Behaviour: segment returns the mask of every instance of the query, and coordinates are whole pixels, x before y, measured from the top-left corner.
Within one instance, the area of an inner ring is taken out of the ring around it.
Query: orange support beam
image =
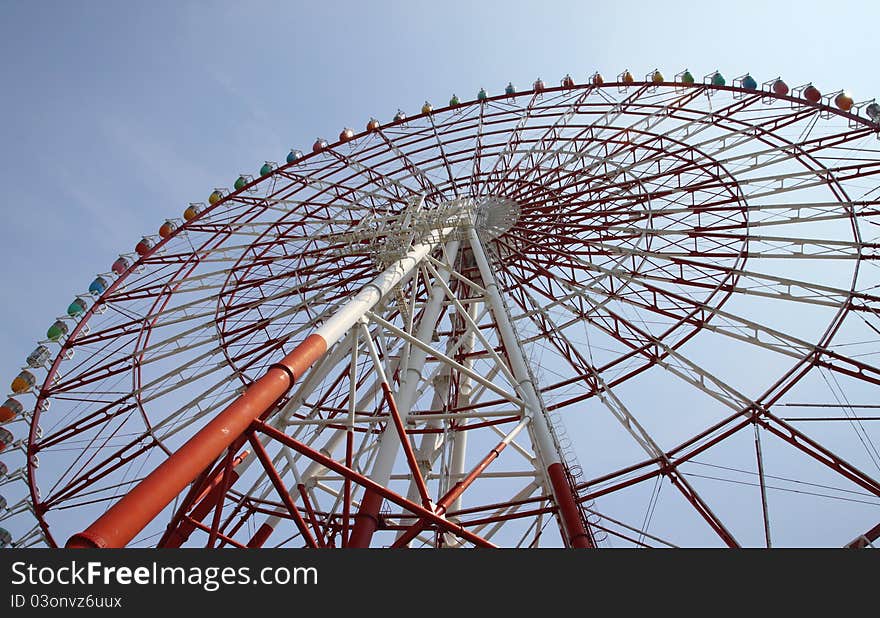
[[[270,411],[293,384],[327,349],[326,341],[318,334],[309,336],[279,363],[271,366],[265,375],[258,379],[237,399],[200,430],[181,447],[84,531],[71,537],[67,544],[67,548],[105,548],[124,547],[156,517],[178,495],[248,428],[251,423]]]

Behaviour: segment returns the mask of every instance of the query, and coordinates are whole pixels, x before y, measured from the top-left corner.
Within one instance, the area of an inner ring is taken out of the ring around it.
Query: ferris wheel
[[[869,546],[880,533],[880,396],[880,210],[880,105],[807,84],[790,88],[780,77],[760,84],[748,73],[728,82],[717,70],[700,79],[685,70],[669,80],[656,70],[639,79],[627,71],[608,81],[597,73],[581,84],[570,76],[520,92],[511,84],[497,97],[481,89],[473,102],[453,97],[447,106],[352,129],[237,178],[160,226],[81,287],[27,360],[0,412],[3,526],[0,545],[268,547],[488,547]]]

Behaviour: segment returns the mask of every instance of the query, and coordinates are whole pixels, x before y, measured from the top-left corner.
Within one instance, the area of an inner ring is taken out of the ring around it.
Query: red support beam
[[[413,449],[406,431],[403,424],[394,396],[387,381],[383,381],[381,385],[390,413],[409,466],[413,479],[416,484],[422,503],[425,508],[432,508],[430,497]]]
[[[688,501],[707,522],[710,526],[724,542],[729,548],[739,548],[740,545],[729,531],[678,470],[671,466],[668,471],[668,475],[673,484],[684,496]]]
[[[258,529],[247,544],[247,548],[261,548],[274,530],[274,528],[267,523],[263,523]]]
[[[567,537],[567,541],[570,547],[581,549],[592,548],[593,544],[583,522],[574,491],[568,480],[562,463],[554,463],[549,466],[547,471],[553,490],[553,494],[556,498],[560,516]]]
[[[245,393],[210,421],[181,447],[84,531],[71,537],[66,546],[74,548],[124,547],[223,451],[245,431],[252,422],[270,411],[293,384],[328,348],[324,339],[317,335],[310,335],[278,364],[272,365],[265,375],[254,382]]]
[[[880,522],[878,524],[846,545],[845,548],[855,549],[859,549],[867,547],[871,543],[880,537]]]
[[[360,507],[354,517],[355,521],[349,539],[349,547],[358,548],[365,548],[369,547],[373,535],[379,527],[379,513],[382,503],[382,497],[380,493],[366,489],[360,503]]]
[[[301,483],[296,486],[303,501],[304,506],[306,510],[306,514],[312,527],[315,532],[320,547],[327,547],[327,542],[323,530],[319,523],[315,512],[312,506],[309,498],[307,489],[304,484]]]
[[[231,538],[221,533],[217,532],[216,534],[219,539],[228,544],[234,547],[243,549],[247,547]],[[196,528],[206,532],[211,533],[212,529],[201,522],[186,518],[184,518]]]
[[[762,412],[755,421],[772,433],[871,493],[876,496],[880,496],[880,482],[860,470],[807,436],[797,429],[769,412]]]
[[[438,502],[435,511],[439,515],[444,515],[449,507],[482,473],[500,454],[507,445],[507,441],[502,441],[485,456],[471,471],[465,478],[455,484]],[[424,519],[419,519],[408,530],[395,541],[392,548],[406,547],[429,523]]]
[[[223,472],[215,489],[217,495],[213,501],[214,514],[212,520],[207,547],[213,549],[218,537],[224,499],[234,478],[232,478],[235,460],[234,454],[238,446],[232,445],[227,450],[227,455],[224,460]]]
[[[195,527],[189,520],[203,521],[207,515],[221,500],[230,487],[238,478],[238,474],[234,469],[249,455],[250,451],[244,451],[232,460],[232,469],[229,482],[224,486],[220,483],[224,477],[223,471],[219,466],[210,477],[210,482],[193,484],[193,489],[198,489],[200,485],[204,487],[195,499],[184,500],[182,507],[176,515],[158,546],[172,548],[181,546],[189,537]],[[194,502],[196,505],[187,517],[183,515]],[[172,527],[179,521],[179,525]]]
[[[415,515],[426,519],[431,523],[438,525],[442,529],[452,533],[478,546],[494,548],[494,544],[433,512],[405,498],[354,470],[348,468],[331,458],[269,425],[261,421],[254,421],[252,425],[253,429],[261,432],[302,454],[325,467],[346,477],[368,490],[367,494],[372,493],[377,494],[380,500],[384,498],[411,512]]]
[[[321,546],[315,539],[310,532],[299,510],[271,461],[262,444],[256,436],[252,433],[249,438],[257,456],[263,466],[266,473],[292,517],[304,540],[309,547],[317,547]]]

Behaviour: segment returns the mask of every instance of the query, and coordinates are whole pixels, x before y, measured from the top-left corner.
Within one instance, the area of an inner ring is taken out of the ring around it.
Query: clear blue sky
[[[325,1],[321,2],[30,2],[1,0],[0,163],[6,181],[1,282],[8,295],[0,316],[0,377],[10,380],[33,344],[97,271],[105,271],[118,253],[130,252],[141,235],[154,233],[165,217],[178,216],[189,201],[204,201],[213,186],[229,186],[240,171],[255,172],[265,160],[281,161],[290,147],[307,148],[317,136],[336,136],[344,125],[360,128],[372,114],[387,121],[399,107],[414,113],[425,99],[444,103],[453,92],[470,99],[481,86],[498,93],[510,79],[523,89],[539,76],[552,83],[569,71],[581,82],[596,69],[613,76],[627,67],[640,76],[657,67],[670,76],[688,66],[698,77],[717,68],[730,78],[749,71],[761,81],[782,74],[792,86],[810,80],[826,91],[847,87],[860,99],[880,95],[880,78],[875,71],[878,6],[875,2],[584,2],[446,1],[442,3]]]
[[[495,94],[509,81],[524,89],[539,75],[552,84],[568,71],[581,83],[596,69],[611,77],[628,67],[639,78],[656,67],[669,76],[688,67],[698,77],[717,69],[730,79],[748,71],[761,82],[781,74],[792,87],[811,80],[824,91],[850,88],[858,101],[880,95],[880,74],[876,72],[879,5],[875,0],[823,2],[646,2],[511,1],[377,2],[333,1],[141,2],[0,0],[0,113],[0,163],[5,181],[0,281],[7,297],[0,310],[0,380],[7,385],[57,315],[63,314],[75,293],[84,291],[96,272],[107,271],[117,254],[130,252],[142,235],[153,235],[165,217],[179,217],[188,202],[205,200],[214,186],[230,186],[240,172],[254,173],[265,160],[282,161],[290,147],[308,148],[317,136],[335,137],[345,125],[360,129],[371,115],[389,121],[398,108],[415,113],[425,99],[444,105],[453,92],[469,100],[482,85]]]

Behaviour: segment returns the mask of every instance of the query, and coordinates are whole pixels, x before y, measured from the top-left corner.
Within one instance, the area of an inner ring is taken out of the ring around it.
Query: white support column
[[[451,478],[450,487],[463,476],[466,470],[467,431],[461,430],[455,432],[452,439],[453,447],[449,473]],[[460,376],[459,389],[459,406],[464,407],[470,405],[475,383],[468,375],[464,374]],[[476,332],[472,329],[465,334],[465,341],[462,346],[463,351],[465,355],[461,363],[471,370],[474,361],[467,354],[473,351],[476,337]],[[471,322],[475,322],[480,313],[481,303],[473,300],[466,309]],[[460,510],[462,503],[460,495],[449,507],[450,512]],[[459,425],[463,426],[467,424],[467,419],[459,420]]]
[[[422,435],[420,444],[416,454],[422,476],[426,479],[433,468],[433,464],[440,452],[444,439],[441,432],[443,425],[443,419],[433,418],[425,423],[425,429],[430,430]],[[435,376],[432,383],[434,394],[431,409],[440,409],[445,401],[441,393],[445,393],[449,382],[449,367],[445,366],[442,372]],[[417,503],[420,497],[416,481],[412,478],[407,495],[407,499]],[[402,518],[402,523],[413,523],[419,518],[413,517],[412,519]],[[402,530],[398,536],[403,535]]]
[[[447,484],[447,491],[466,475],[466,461],[468,434],[467,430],[461,429],[452,433],[452,452],[449,465]],[[475,382],[466,374],[460,374],[459,379],[459,407],[465,407],[471,405]],[[466,354],[473,351],[477,333],[471,328],[464,336],[462,348],[465,354],[461,363],[471,370],[473,365],[473,359]],[[476,323],[480,312],[481,303],[473,299],[467,308],[467,313],[472,323]],[[447,533],[443,539],[445,547],[453,548],[462,546],[461,539],[454,535]],[[448,511],[454,512],[460,510],[462,506],[462,495],[458,495],[450,505]],[[467,418],[457,420],[462,429],[468,423]]]
[[[425,257],[432,252],[439,242],[448,235],[452,228],[446,228],[438,233],[432,234],[428,240],[414,246],[399,260],[387,268],[377,277],[363,288],[338,311],[315,331],[329,343],[341,340],[345,333],[352,330],[360,318],[413,272]],[[274,422],[282,424],[302,403],[307,395],[320,381],[316,375],[308,375],[297,396]],[[335,430],[321,451],[329,457],[347,433],[343,430]],[[316,462],[311,462],[298,480],[307,485],[313,476],[323,471],[324,467]],[[264,535],[275,528],[281,520],[278,516],[268,516],[260,529]],[[255,458],[251,453],[241,469],[242,473]],[[327,370],[331,368],[342,358],[334,355],[334,363],[326,363]],[[290,465],[293,471],[294,462],[290,460]],[[337,352],[343,346],[337,346]],[[292,496],[294,488],[290,489]]]
[[[316,449],[327,457],[332,457],[334,452],[340,445],[348,432],[348,429],[333,429],[323,446]],[[300,481],[311,491],[314,477],[323,473],[327,470],[321,463],[310,461],[300,476]],[[360,399],[356,402],[355,409],[365,409],[375,393],[374,389],[368,388],[365,392],[360,394]],[[269,515],[261,527],[273,530],[283,519],[276,515]],[[344,349],[356,356],[358,351],[351,351],[350,347]],[[314,386],[302,395],[308,397]],[[351,331],[355,333],[359,327],[355,326]],[[296,497],[291,487],[291,496]],[[351,405],[348,412],[351,416]],[[315,382],[320,383],[322,377]],[[352,488],[357,490],[357,485]],[[283,426],[278,427],[283,430]],[[297,410],[293,407],[292,411]]]
[[[343,337],[353,325],[385,296],[411,274],[418,265],[453,228],[447,228],[437,233],[432,234],[432,238],[415,246],[395,263],[390,266],[371,282],[366,285],[342,307],[322,324],[314,333],[321,337],[330,345]],[[458,241],[452,241],[457,247]]]
[[[416,399],[425,361],[429,352],[420,346],[412,346],[406,363],[402,363],[405,371],[395,398],[400,418],[404,423]],[[372,480],[381,485],[388,485],[400,445],[400,439],[394,426],[389,422],[379,439],[378,451],[369,476]],[[382,502],[379,496],[366,492],[356,519],[351,538],[351,547],[365,547],[369,545],[377,524],[378,511]],[[445,287],[438,282],[433,285],[414,338],[428,346],[432,340],[445,297]],[[451,276],[451,264],[458,252],[460,241],[453,239],[446,244],[445,253],[449,261],[440,273],[444,285]]]
[[[521,347],[502,299],[491,267],[475,228],[471,227],[468,233],[471,248],[486,290],[486,297],[496,323],[510,363],[512,372],[517,382],[516,387],[517,393],[525,404],[524,416],[532,417],[529,426],[538,459],[544,469],[555,463],[560,463],[561,459],[552,436],[537,390],[531,379],[524,353]]]
[[[554,438],[539,395],[528,368],[524,353],[512,325],[482,243],[475,229],[472,225],[468,231],[470,245],[486,291],[486,296],[509,359],[511,370],[517,382],[517,391],[524,404],[524,419],[529,420],[528,427],[540,468],[545,472],[551,493],[557,505],[563,536],[569,546],[581,548],[592,547],[592,541],[581,516],[576,497],[570,485],[558,446]]]
[[[436,431],[424,434],[418,451],[418,458],[421,463],[422,473],[427,477],[441,451],[441,446],[445,447],[443,434],[439,432],[443,426],[443,422],[455,419],[459,425],[466,425],[467,417],[459,419],[457,414],[450,414],[440,418],[432,418],[425,427]],[[465,473],[467,438],[467,431],[457,431],[451,434],[452,454],[449,469],[440,489],[440,494],[446,493]],[[443,371],[433,379],[435,393],[431,409],[440,409],[445,401],[444,396],[448,388],[451,370],[449,366],[444,366]],[[471,324],[466,324],[467,331],[463,335],[457,349],[463,354],[462,365],[471,370],[473,363],[468,355],[474,348],[476,334]],[[470,404],[474,381],[466,374],[459,374],[459,406],[466,406]],[[471,323],[475,324],[480,312],[480,302],[472,299],[467,310]],[[407,498],[414,502],[418,500],[418,490],[414,481],[408,491]],[[447,534],[444,541],[447,546],[458,546],[459,538],[452,534]],[[460,496],[452,504],[449,510],[458,510],[461,506]],[[398,538],[406,532],[401,531]]]
[[[402,421],[405,421],[414,403],[418,387],[422,379],[422,372],[428,353],[420,348],[412,348],[396,398],[399,413]],[[379,452],[369,476],[374,481],[383,485],[388,483],[400,443],[394,427],[389,422],[380,438]],[[415,337],[422,342],[428,343],[432,340],[445,296],[445,290],[439,282],[432,286],[431,294],[422,314]],[[458,240],[452,240],[447,245],[447,254],[450,260],[454,260],[460,244]],[[445,283],[450,278],[450,268],[441,271],[441,278]]]

